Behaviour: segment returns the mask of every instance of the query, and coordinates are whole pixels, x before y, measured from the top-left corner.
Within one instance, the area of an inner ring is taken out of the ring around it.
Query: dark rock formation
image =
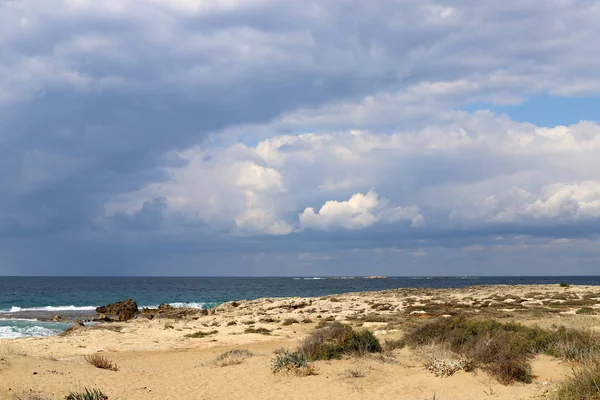
[[[96,310],[97,314],[112,315],[118,316],[118,321],[126,321],[135,317],[135,316],[139,311],[137,303],[132,299],[127,299],[127,300],[120,302],[113,303],[105,306],[97,307]]]

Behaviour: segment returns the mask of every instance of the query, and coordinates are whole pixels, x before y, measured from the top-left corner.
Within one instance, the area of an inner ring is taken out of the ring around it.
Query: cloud
[[[336,229],[360,229],[370,227],[379,222],[386,222],[409,221],[412,227],[418,227],[425,223],[422,216],[418,211],[418,207],[408,207],[406,208],[390,206],[388,199],[380,197],[373,189],[365,194],[359,193],[355,194],[347,201],[340,202],[331,200],[326,202],[317,212],[311,207],[306,208],[299,216],[300,223],[302,227],[307,228],[327,230]]]
[[[513,188],[506,192],[490,196],[476,203],[471,215],[454,215],[455,218],[469,217],[482,218],[489,222],[507,223],[532,220],[551,220],[573,222],[584,220],[594,220],[600,217],[600,181],[583,181],[571,183],[555,183],[542,187],[538,193],[532,193],[519,188]]]
[[[81,244],[81,260],[107,253],[131,262],[150,252],[144,245],[152,242],[152,263],[181,257],[207,257],[224,249],[262,254],[286,249],[289,254],[311,253],[308,243],[334,253],[357,245],[375,248],[398,245],[424,251],[416,240],[450,244],[452,232],[460,232],[461,245],[471,246],[478,236],[488,239],[498,234],[537,237],[596,235],[600,131],[597,120],[544,128],[485,111],[464,112],[475,104],[519,104],[536,95],[587,96],[600,94],[600,62],[588,55],[600,50],[600,3],[589,1],[567,0],[543,5],[535,0],[493,3],[470,0],[447,2],[382,0],[375,5],[334,0],[301,2],[149,0],[144,2],[69,0],[24,0],[0,2],[0,188],[0,248],[7,263],[31,266],[45,259],[31,259],[27,247],[44,248],[53,264],[62,266],[68,243]],[[240,260],[222,257],[222,263]]]

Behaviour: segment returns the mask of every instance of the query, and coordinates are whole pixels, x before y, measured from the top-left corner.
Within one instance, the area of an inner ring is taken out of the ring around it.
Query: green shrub
[[[545,352],[546,354],[570,360],[586,360],[591,356],[600,353],[600,339],[597,333],[587,330],[566,329],[563,325],[553,333],[553,342]]]
[[[462,317],[440,319],[417,327],[405,334],[404,339],[410,346],[415,347],[431,344],[440,344],[454,352],[464,356],[472,360],[495,377],[502,383],[507,384],[514,381],[528,383],[532,381],[531,368],[528,360],[537,353],[544,353],[565,358],[576,358],[592,348],[597,348],[594,342],[595,335],[584,331],[574,331],[563,328],[553,332],[536,327],[529,327],[514,323],[502,323],[488,319],[470,319]]]
[[[271,361],[271,369],[273,373],[286,372],[301,376],[315,375],[316,371],[305,355],[299,352],[291,352],[284,350],[276,355]]]
[[[98,389],[91,389],[85,388],[83,392],[70,392],[65,398],[65,400],[108,400],[108,396],[106,396],[103,392]]]
[[[382,347],[379,341],[371,332],[365,329],[358,331],[354,330],[349,326],[337,322],[328,325],[316,330],[307,338],[301,344],[299,351],[311,360],[322,360],[339,359],[345,354],[363,355],[367,353],[382,352]]]

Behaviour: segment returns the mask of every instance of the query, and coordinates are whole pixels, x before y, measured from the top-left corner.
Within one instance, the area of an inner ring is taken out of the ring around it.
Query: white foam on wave
[[[45,327],[39,326],[29,326],[25,327],[11,326],[0,326],[0,339],[13,339],[25,337],[40,337],[53,336],[62,331],[58,329],[50,329]]]
[[[11,307],[9,310],[0,310],[0,312],[9,313],[40,311],[54,312],[57,311],[94,311],[96,308],[96,306],[78,306],[70,305],[68,306],[50,306],[40,307],[24,308],[16,306]]]

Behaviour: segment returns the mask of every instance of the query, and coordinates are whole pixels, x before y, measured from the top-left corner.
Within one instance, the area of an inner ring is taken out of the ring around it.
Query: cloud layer
[[[477,269],[470,248],[493,258],[501,244],[520,257],[513,265],[542,265],[553,242],[572,261],[579,250],[578,266],[593,265],[600,213],[600,129],[596,116],[569,126],[544,127],[485,110],[496,105],[518,105],[537,96],[590,97],[600,94],[600,61],[590,55],[600,51],[600,2],[574,0],[489,3],[472,0],[439,1],[383,0],[375,5],[334,0],[304,2],[149,0],[139,1],[25,0],[0,2],[0,216],[0,273],[159,273],[163,265],[178,265],[172,273],[213,275],[229,264],[228,275],[344,273],[350,252],[358,251],[381,257],[378,273],[407,274],[414,260],[430,259],[426,271],[448,275]],[[535,254],[519,250],[524,245],[537,249]],[[554,254],[553,271],[562,272]],[[106,265],[129,265],[124,271]],[[501,273],[496,267],[479,273]]]

